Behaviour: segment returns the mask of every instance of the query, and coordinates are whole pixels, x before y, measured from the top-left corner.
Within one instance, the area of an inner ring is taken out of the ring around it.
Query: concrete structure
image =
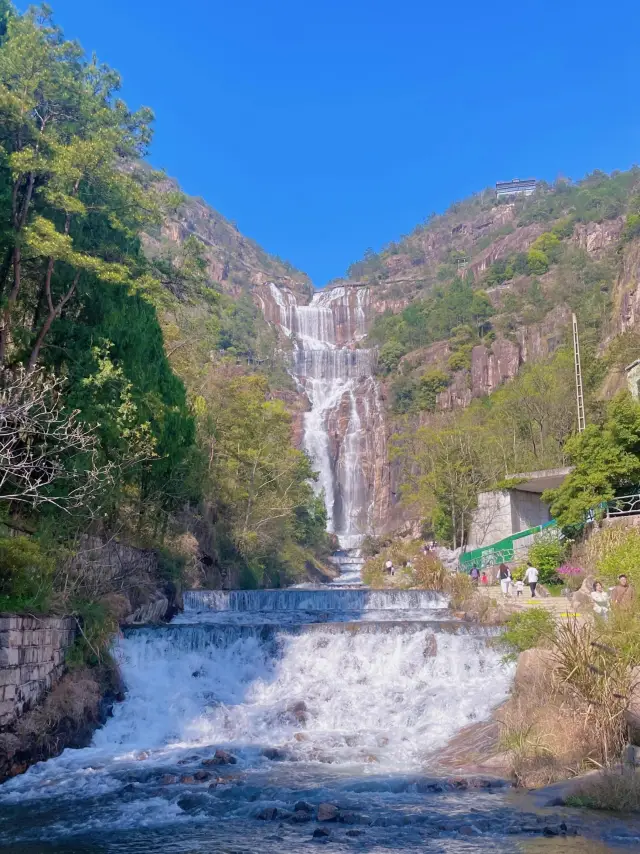
[[[76,635],[76,621],[72,618],[17,616],[0,616],[0,728],[8,726],[42,698],[60,678],[64,671],[65,652],[74,642]]]
[[[637,359],[625,368],[627,383],[628,388],[633,398],[637,401],[640,397],[640,359]]]
[[[537,184],[536,179],[513,179],[512,181],[496,182],[496,194],[497,198],[513,195],[530,195],[534,193]]]
[[[558,488],[572,469],[568,467],[513,475],[508,479],[520,482],[513,488],[482,493],[478,494],[478,506],[472,521],[467,549],[471,550],[483,546],[490,545],[514,534],[549,522],[551,518],[548,505],[542,501],[541,496],[544,490]]]

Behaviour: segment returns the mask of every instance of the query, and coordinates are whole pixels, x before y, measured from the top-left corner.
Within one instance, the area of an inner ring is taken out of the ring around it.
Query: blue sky
[[[339,275],[369,247],[377,248],[407,232],[430,213],[498,180],[533,176],[553,180],[559,173],[575,178],[593,169],[626,168],[640,160],[640,66],[637,49],[640,21],[638,0],[518,0],[459,0],[453,2],[422,0],[127,0],[49,0],[64,31],[121,72],[129,106],[150,105],[158,117],[150,161],[177,178],[188,193],[201,196],[267,249],[309,273],[318,286]]]

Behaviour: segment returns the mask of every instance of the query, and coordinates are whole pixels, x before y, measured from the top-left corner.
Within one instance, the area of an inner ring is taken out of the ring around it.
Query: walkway
[[[585,615],[575,611],[567,597],[563,596],[556,597],[552,596],[532,598],[524,594],[519,597],[514,595],[504,598],[498,585],[489,587],[479,587],[479,594],[489,596],[494,599],[500,604],[505,604],[515,611],[520,612],[534,608],[547,610],[558,619],[576,616],[581,617]]]

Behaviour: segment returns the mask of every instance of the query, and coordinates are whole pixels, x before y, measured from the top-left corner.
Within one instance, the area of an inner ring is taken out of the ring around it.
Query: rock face
[[[158,255],[167,247],[178,249],[189,237],[196,237],[203,247],[210,279],[219,284],[225,292],[237,297],[248,288],[260,288],[270,280],[299,293],[311,294],[312,288],[307,276],[267,253],[254,241],[240,233],[236,225],[211,208],[203,199],[185,196],[183,202],[172,215],[165,220],[159,234],[146,234],[143,241],[145,250],[150,256]],[[170,178],[157,185],[160,191],[169,194],[180,190],[177,183]]]
[[[531,648],[519,654],[515,678],[515,689],[526,687],[536,683],[546,681],[555,666],[553,655],[550,651],[542,648]]]
[[[470,371],[458,371],[453,377],[450,385],[437,395],[437,406],[440,411],[467,407],[473,399],[490,394],[503,384],[516,377],[523,363],[540,360],[549,356],[563,343],[571,317],[571,311],[566,305],[560,305],[551,310],[540,323],[521,327],[516,331],[515,340],[499,337],[494,340],[490,348],[482,344],[472,349]],[[442,341],[422,352],[428,366],[442,365],[446,360],[449,348]]]
[[[621,269],[614,290],[614,307],[613,320],[611,328],[611,337],[624,332],[637,326],[640,322],[640,240],[635,239],[626,246],[623,255]]]

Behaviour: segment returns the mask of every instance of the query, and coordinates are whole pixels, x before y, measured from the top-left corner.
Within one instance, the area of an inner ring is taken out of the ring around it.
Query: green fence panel
[[[556,527],[556,522],[553,520],[548,523],[518,532],[488,546],[484,546],[462,554],[459,559],[460,568],[464,571],[469,571],[475,565],[480,569],[500,563],[506,563],[514,560],[518,541],[524,538],[548,529]]]

